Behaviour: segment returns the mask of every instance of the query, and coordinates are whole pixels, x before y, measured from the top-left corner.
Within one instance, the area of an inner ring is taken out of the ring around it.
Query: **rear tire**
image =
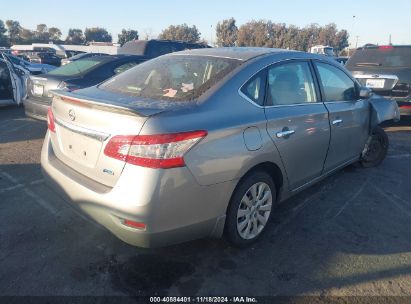
[[[368,141],[368,146],[361,156],[360,163],[362,167],[367,168],[378,166],[385,158],[388,150],[389,142],[388,137],[386,133],[381,127],[378,126],[373,129],[371,136]]]
[[[276,198],[276,190],[275,185],[271,177],[266,173],[262,171],[256,171],[245,177],[237,186],[233,194],[228,207],[225,228],[225,238],[233,245],[239,247],[245,247],[250,245],[258,239],[265,229],[268,223],[272,213],[272,207],[274,206]]]

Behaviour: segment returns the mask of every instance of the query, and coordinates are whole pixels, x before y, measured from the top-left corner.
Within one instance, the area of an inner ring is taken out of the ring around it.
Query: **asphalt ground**
[[[46,123],[26,118],[22,108],[9,107],[0,109],[0,296],[32,295],[82,295],[172,295],[204,295],[239,295],[258,296],[265,295],[366,296],[411,296],[411,119],[385,126],[390,140],[390,148],[386,159],[378,168],[364,169],[350,166],[295,196],[274,210],[274,216],[266,232],[251,249],[234,249],[223,240],[205,239],[159,249],[143,249],[130,246],[119,240],[106,230],[80,214],[44,184],[40,169],[40,152],[46,128]]]

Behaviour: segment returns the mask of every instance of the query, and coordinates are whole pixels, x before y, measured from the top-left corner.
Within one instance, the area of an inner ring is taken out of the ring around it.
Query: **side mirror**
[[[372,91],[369,88],[365,87],[360,87],[359,97],[362,99],[367,99],[372,95]]]

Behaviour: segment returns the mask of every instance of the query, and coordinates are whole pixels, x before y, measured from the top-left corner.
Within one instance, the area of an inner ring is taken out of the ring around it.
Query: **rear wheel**
[[[362,154],[360,161],[361,165],[366,168],[378,166],[385,158],[388,150],[389,142],[388,137],[384,130],[381,127],[377,126],[373,130],[371,135],[367,142],[367,146]]]
[[[265,229],[268,223],[271,213],[272,207],[276,197],[276,189],[274,183],[269,175],[264,172],[257,171],[251,174],[241,181],[234,192],[227,211],[227,217],[225,229],[225,237],[234,245],[240,247],[244,247],[249,245],[257,239]]]

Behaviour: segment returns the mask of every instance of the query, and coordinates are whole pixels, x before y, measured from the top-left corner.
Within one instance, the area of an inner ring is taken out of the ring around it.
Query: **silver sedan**
[[[395,102],[380,97],[361,87],[346,69],[333,59],[308,53],[266,48],[217,48],[186,51],[162,56],[144,63],[108,80],[100,85],[73,92],[55,91],[52,106],[48,113],[48,129],[42,151],[42,167],[47,180],[72,203],[125,242],[138,246],[149,247],[161,246],[204,237],[225,237],[236,246],[245,246],[255,241],[265,230],[276,205],[344,166],[357,162],[366,167],[375,166],[382,162],[387,152],[388,138],[379,125],[383,120],[399,119],[398,107]]]

